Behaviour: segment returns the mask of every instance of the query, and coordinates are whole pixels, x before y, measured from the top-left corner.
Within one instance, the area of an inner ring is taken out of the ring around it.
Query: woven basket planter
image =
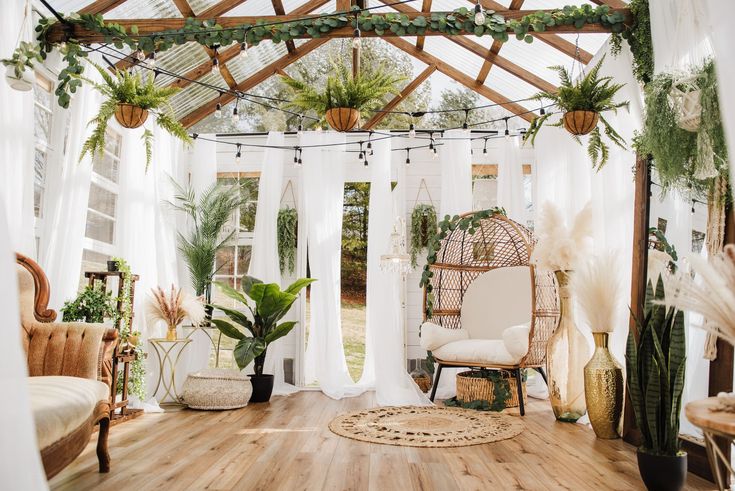
[[[433,382],[430,375],[427,373],[413,373],[412,371],[411,376],[413,380],[422,392],[426,393],[432,388]]]
[[[333,108],[326,111],[325,116],[328,123],[335,131],[345,132],[351,130],[359,123],[360,113],[358,110],[351,108]]]
[[[247,376],[236,370],[226,369],[207,369],[188,375],[183,387],[181,400],[191,409],[208,410],[222,410],[240,408],[247,405],[252,393],[252,385]]]
[[[494,383],[490,379],[474,376],[470,376],[477,372],[471,371],[459,372],[456,377],[456,394],[457,400],[465,403],[480,400],[487,401],[490,405],[494,400]],[[516,379],[507,372],[501,371],[503,378],[507,380],[509,385],[510,396],[506,402],[506,408],[518,407],[519,403],[517,391],[517,384]],[[526,383],[524,380],[523,384],[524,404],[527,402],[526,391],[525,387]]]
[[[599,113],[591,111],[571,111],[564,114],[563,121],[564,126],[567,131],[574,135],[585,135],[589,133],[597,126],[599,119]]]
[[[123,103],[118,103],[115,112],[115,117],[119,124],[126,128],[133,129],[142,126],[145,122],[148,116],[148,110],[131,104]]]

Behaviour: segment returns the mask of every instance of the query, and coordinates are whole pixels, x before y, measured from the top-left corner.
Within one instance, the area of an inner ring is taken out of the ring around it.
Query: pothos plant
[[[629,101],[618,102],[614,99],[619,90],[623,88],[624,84],[613,83],[613,78],[608,76],[602,77],[598,74],[605,59],[604,55],[584,76],[575,81],[569,71],[564,66],[554,66],[549,68],[559,73],[560,84],[556,92],[540,92],[532,98],[541,101],[550,101],[564,113],[576,111],[589,111],[599,114],[599,122],[590,133],[587,149],[588,154],[592,161],[593,167],[599,170],[608,161],[609,147],[603,140],[600,128],[601,122],[605,134],[614,144],[622,148],[626,146],[624,140],[605,118],[601,113],[609,111],[616,113],[619,108],[628,107]],[[524,137],[524,142],[529,140],[534,143],[539,130],[554,113],[549,112],[532,121]],[[559,127],[564,125],[563,119],[549,126]],[[571,136],[581,145],[581,139],[576,135]]]
[[[278,250],[280,271],[282,274],[287,273],[292,274],[295,269],[295,264],[297,241],[297,236],[298,214],[296,209],[288,207],[279,210],[277,221],[277,232]]]
[[[119,270],[121,274],[120,279],[122,283],[118,300],[120,307],[119,311],[115,320],[119,322],[120,337],[122,342],[127,342],[129,337],[133,334],[131,323],[132,319],[132,273],[129,265],[126,260],[118,257],[113,257],[112,260],[117,261]],[[132,348],[136,355],[130,366],[130,374],[128,380],[128,392],[136,396],[143,402],[146,397],[145,376],[146,374],[144,360],[146,355],[142,345],[136,344]],[[118,377],[117,382],[117,392],[121,393],[123,389],[123,377]]]
[[[437,215],[435,207],[431,204],[423,204],[419,203],[414,206],[411,216],[410,245],[410,251],[412,267],[417,267],[417,258],[420,253],[427,248],[431,239],[436,232],[437,228]]]
[[[98,113],[89,123],[94,126],[91,136],[83,143],[80,161],[88,154],[101,156],[105,147],[106,130],[110,119],[114,116],[119,104],[129,104],[145,110],[150,110],[156,112],[156,124],[165,131],[187,144],[191,144],[192,140],[184,126],[175,117],[169,99],[181,89],[173,87],[156,87],[153,75],[148,76],[144,80],[140,73],[135,73],[125,70],[117,70],[113,73],[93,63],[92,64],[102,77],[103,83],[98,83],[86,78],[84,80],[94,86],[105,98],[101,105]],[[142,136],[144,144],[146,157],[146,170],[150,164],[152,153],[153,134],[149,129],[145,129]]]
[[[113,308],[111,294],[105,290],[101,282],[94,285],[87,285],[77,296],[74,300],[65,302],[61,309],[63,322],[67,322],[80,321],[90,323],[102,323],[106,317],[108,318],[113,315],[114,310]]]

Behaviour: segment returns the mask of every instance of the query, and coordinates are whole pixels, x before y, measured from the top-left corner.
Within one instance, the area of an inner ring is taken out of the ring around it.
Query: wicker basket
[[[470,370],[458,373],[456,377],[456,394],[457,400],[465,403],[477,400],[484,400],[491,404],[494,399],[494,383],[490,379],[476,376],[472,376],[478,372]],[[507,379],[509,386],[510,396],[506,403],[506,408],[518,407],[519,403],[517,391],[517,383],[515,378],[505,371],[501,371],[503,378]],[[524,404],[527,402],[526,389],[526,383],[524,380],[523,384]]]
[[[351,108],[333,108],[326,111],[325,116],[328,123],[334,130],[341,132],[351,131],[359,122],[360,114],[358,110]]]
[[[422,371],[415,371],[410,374],[414,382],[415,382],[422,392],[427,393],[431,389],[433,384],[431,376],[427,373]]]
[[[189,374],[184,384],[181,399],[190,409],[209,410],[221,410],[241,408],[247,405],[252,393],[252,385],[247,376],[236,370],[216,369],[205,369],[199,372]]]
[[[588,134],[596,127],[599,120],[599,113],[591,111],[583,111],[571,111],[564,114],[563,119],[563,123],[566,130],[571,134],[579,136]]]
[[[148,116],[148,110],[142,108],[131,104],[123,103],[118,103],[115,112],[115,118],[121,126],[131,129],[137,128],[144,124]]]

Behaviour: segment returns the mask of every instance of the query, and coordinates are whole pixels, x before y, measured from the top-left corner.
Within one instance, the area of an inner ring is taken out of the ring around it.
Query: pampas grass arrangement
[[[575,274],[571,277],[570,284],[583,315],[593,333],[605,332],[610,333],[614,331],[618,324],[619,313],[622,302],[622,278],[620,274],[621,269],[618,264],[616,256],[612,251],[601,255],[596,255],[576,269]]]
[[[696,277],[682,271],[677,274],[672,286],[674,293],[671,303],[678,309],[698,312],[707,320],[701,328],[721,338],[730,344],[735,345],[735,246],[727,245],[722,253],[712,257],[708,260],[694,254],[688,258]]]
[[[546,202],[542,207],[537,230],[535,234],[538,239],[533,251],[531,259],[539,269],[554,271],[569,271],[574,270],[580,259],[584,257],[589,253],[592,230],[592,209],[589,203],[578,213],[574,219],[571,227],[567,226],[559,208],[550,202]]]
[[[146,306],[146,316],[149,322],[153,322],[162,321],[166,323],[168,330],[168,339],[172,331],[175,339],[175,329],[187,316],[194,325],[200,324],[205,318],[205,311],[204,306],[200,298],[196,297],[181,289],[177,289],[174,285],[171,285],[170,291],[166,292],[160,286],[151,290],[152,294]]]

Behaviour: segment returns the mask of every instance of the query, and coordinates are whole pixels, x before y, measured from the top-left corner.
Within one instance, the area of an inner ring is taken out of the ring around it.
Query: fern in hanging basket
[[[625,85],[614,83],[612,77],[600,77],[599,72],[605,57],[603,56],[597,64],[593,67],[580,79],[573,81],[570,72],[563,66],[549,67],[558,73],[561,81],[557,92],[540,92],[532,98],[539,101],[550,101],[564,113],[563,119],[549,126],[564,127],[572,134],[573,138],[581,145],[580,135],[590,134],[587,150],[594,167],[598,170],[604,166],[609,157],[609,147],[602,139],[602,132],[615,144],[622,148],[627,148],[624,140],[605,118],[602,113],[609,111],[616,113],[619,108],[627,107],[630,102],[614,102],[614,97]],[[549,112],[533,120],[524,138],[524,142],[529,140],[534,143],[539,130],[553,113]],[[598,123],[602,123],[603,130]]]
[[[295,271],[295,261],[297,245],[297,236],[298,214],[296,208],[284,208],[279,211],[277,219],[277,235],[280,272],[291,274]]]
[[[103,154],[107,127],[110,119],[114,116],[123,127],[133,128],[141,126],[145,122],[149,111],[156,113],[156,125],[187,144],[191,144],[192,140],[184,126],[175,117],[169,99],[181,89],[171,87],[156,87],[152,75],[144,81],[140,74],[124,70],[111,73],[107,70],[93,63],[102,78],[103,82],[99,83],[83,78],[87,82],[93,85],[105,98],[101,105],[98,114],[88,123],[94,126],[91,136],[84,142],[79,160],[81,160],[89,153],[92,157]],[[146,128],[142,136],[145,148],[147,170],[152,157],[153,133]]]
[[[413,209],[411,216],[410,251],[412,267],[417,267],[417,257],[428,247],[431,240],[436,233],[437,229],[437,215],[435,207],[430,204],[416,204]]]

